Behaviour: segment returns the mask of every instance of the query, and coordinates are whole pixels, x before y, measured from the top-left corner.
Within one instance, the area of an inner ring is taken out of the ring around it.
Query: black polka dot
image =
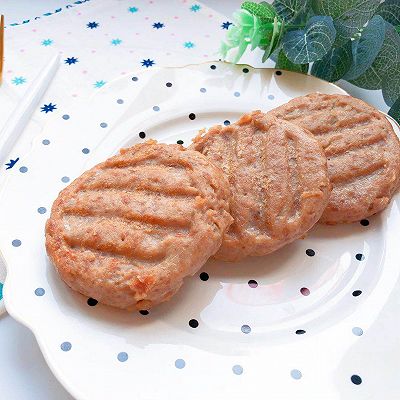
[[[172,87],[172,83],[171,82],[167,82],[166,85],[168,87]]]
[[[133,78],[132,76],[132,81],[138,81],[138,77],[134,76]]]
[[[306,255],[310,257],[313,257],[315,255],[315,251],[312,249],[307,249],[306,251]]]
[[[144,139],[146,136],[145,132],[139,132],[139,137],[142,139]]]
[[[210,68],[214,70],[216,69],[216,65],[211,65]]]
[[[355,297],[357,297],[361,295],[362,293],[362,291],[360,290],[356,290],[354,291],[353,291],[352,295]]]
[[[191,319],[189,322],[189,326],[193,328],[197,328],[199,324],[199,322],[195,319]]]
[[[243,68],[243,70],[242,70],[244,73],[248,73],[249,71],[249,69],[247,68]]]
[[[88,298],[87,303],[90,306],[95,306],[99,303],[98,302],[96,299],[92,298]]]
[[[306,333],[306,331],[301,329],[298,330],[297,329],[295,333],[298,335],[301,335]]]
[[[360,221],[360,224],[363,226],[368,226],[369,224],[369,220],[365,219],[364,219]]]
[[[142,315],[148,315],[149,313],[149,311],[147,310],[141,310],[138,312]]]
[[[230,121],[229,120],[225,120],[224,123],[225,127],[226,126],[230,125]]]
[[[202,272],[201,274],[200,272],[200,276],[199,274],[201,280],[203,281],[207,281],[209,278],[209,277],[208,273],[204,272]]]
[[[197,117],[196,116],[194,113],[190,113],[189,115],[189,119],[192,120],[193,120]]]
[[[300,289],[300,293],[304,296],[306,296],[310,295],[310,290],[308,288],[304,287]]]
[[[184,141],[182,140],[177,140],[177,144],[181,144],[180,145],[184,144]]]
[[[282,76],[282,72],[280,71],[276,71],[276,75],[280,76],[281,74]]]
[[[351,378],[352,383],[356,385],[360,385],[362,382],[362,380],[360,376],[356,375],[352,375]]]
[[[360,253],[356,254],[355,258],[359,261],[361,261],[365,259],[364,255]]]
[[[248,283],[248,285],[252,288],[256,288],[258,285],[257,281],[253,280],[249,280]]]

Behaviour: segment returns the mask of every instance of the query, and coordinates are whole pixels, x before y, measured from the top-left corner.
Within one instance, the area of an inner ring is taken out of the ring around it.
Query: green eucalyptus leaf
[[[368,69],[360,76],[353,80],[349,80],[349,82],[359,87],[372,90],[381,89],[383,85],[383,81],[385,78],[387,73],[395,69],[396,65],[400,64],[400,37],[392,25],[386,23],[386,29],[385,38],[382,47],[374,61]]]
[[[384,19],[380,15],[375,15],[363,30],[359,39],[352,42],[352,46],[353,62],[349,70],[343,78],[347,80],[355,79],[364,73],[372,64],[379,52],[384,42],[386,27]]]
[[[393,66],[389,69],[385,75],[384,79],[382,81],[382,93],[385,101],[388,106],[392,106],[395,102],[400,96],[400,63]]]
[[[342,47],[332,48],[322,59],[315,62],[312,67],[311,74],[322,79],[332,82],[336,81],[342,78],[349,69],[351,65],[352,61],[351,41],[349,41]]]
[[[287,24],[293,22],[298,16],[306,11],[308,6],[309,2],[308,0],[274,0],[272,4],[275,9],[277,13]]]
[[[400,96],[395,102],[388,112],[388,116],[389,115],[393,118],[400,124]]]
[[[290,61],[286,56],[282,49],[279,53],[275,68],[304,73],[306,74],[307,73],[309,68],[309,64],[295,64]]]
[[[333,17],[335,27],[337,32],[337,40],[336,44],[339,45],[354,37],[371,18],[379,6],[380,0],[312,0],[312,7],[315,13],[319,15],[325,15]]]
[[[268,22],[273,22],[274,19],[277,14],[273,6],[272,5],[265,2],[263,2],[259,4],[254,2],[246,1],[242,3],[241,8],[247,11],[253,15],[262,19]]]
[[[283,38],[283,49],[288,59],[295,64],[306,64],[321,59],[331,48],[335,40],[336,32],[331,17],[321,16],[315,16],[310,19],[303,30],[288,31]]]
[[[395,26],[400,24],[400,1],[398,0],[385,0],[384,2],[380,4],[376,12],[376,14],[380,15],[388,22]]]

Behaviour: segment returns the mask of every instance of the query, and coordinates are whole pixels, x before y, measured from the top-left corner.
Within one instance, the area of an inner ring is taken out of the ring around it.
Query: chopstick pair
[[[50,85],[59,66],[59,55],[57,54],[51,59],[49,63],[41,72],[28,89],[23,98],[14,110],[2,129],[0,133],[0,164],[2,168],[5,161],[10,154],[14,145],[22,133],[29,121],[32,114],[38,105],[40,100],[47,89]]]
[[[9,156],[14,145],[20,136],[29,121],[32,114],[36,108],[42,96],[49,86],[59,66],[59,56],[58,54],[53,57],[45,68],[41,72],[29,88],[21,101],[14,110],[2,129],[0,133],[0,165],[3,169],[4,163]],[[2,75],[4,63],[4,17],[2,14],[0,22],[0,84]]]

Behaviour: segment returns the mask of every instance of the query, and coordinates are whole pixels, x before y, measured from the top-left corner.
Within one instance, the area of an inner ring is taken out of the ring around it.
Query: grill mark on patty
[[[98,215],[92,216],[83,216],[78,214],[68,213],[64,213],[62,217],[64,219],[75,219],[79,222],[86,223],[89,225],[95,225],[99,220],[104,219],[112,221],[119,224],[125,224],[129,230],[136,231],[140,231],[150,235],[152,234],[162,236],[174,235],[175,236],[187,236],[190,231],[189,227],[181,227],[177,226],[173,227],[165,226],[161,226],[157,224],[154,224],[147,222],[125,219],[125,218],[114,216],[111,219],[107,216]]]
[[[284,113],[277,112],[273,114],[278,118],[282,118],[288,121],[292,121],[292,122],[298,118],[302,119],[311,116],[317,119],[323,114],[325,114],[328,109],[332,110],[338,106],[342,109],[346,107],[346,104],[339,104],[335,106],[331,104],[325,104],[320,102],[317,104],[312,103],[302,104],[298,104],[294,105],[287,109],[286,108]]]
[[[222,168],[227,175],[230,184],[236,191],[237,185],[235,178],[235,174],[238,167],[239,160],[238,155],[238,139],[237,132],[230,128],[226,128],[222,134],[216,136],[216,140],[221,141],[225,146],[225,156],[222,162]],[[236,209],[232,207],[231,214],[234,219],[234,221],[228,229],[227,234],[231,236],[237,237],[238,225],[239,220],[240,222],[240,215],[235,213]],[[234,202],[234,199],[230,200]]]
[[[364,168],[360,167],[361,168],[354,168],[351,170],[343,170],[341,174],[330,175],[331,182],[335,184],[336,186],[341,185],[345,185],[351,182],[353,182],[359,179],[377,175],[385,166],[386,162],[384,159],[380,161],[376,161]]]
[[[93,264],[93,268],[101,268],[105,263],[105,259],[108,259],[107,265],[111,262],[115,262],[116,269],[111,269],[107,266],[106,271],[114,280],[118,280],[118,270],[123,270],[123,275],[127,270],[138,271],[145,269],[149,269],[160,263],[160,260],[151,260],[141,259],[133,257],[129,257],[111,252],[104,251],[93,248],[88,248],[78,244],[70,247],[74,253],[80,253],[92,259]],[[126,284],[126,276],[121,275],[121,283]],[[125,265],[120,263],[122,262],[127,264]]]
[[[347,133],[355,128],[365,126],[371,123],[371,116],[367,114],[358,114],[351,116],[347,115],[345,119],[340,115],[334,114],[327,116],[324,118],[320,116],[312,114],[305,116],[299,115],[297,119],[289,120],[292,122],[308,130],[316,136],[320,141],[324,140],[328,136],[333,136]],[[283,115],[281,118],[286,119]]]
[[[333,142],[324,149],[326,156],[330,158],[338,157],[348,152],[362,152],[366,148],[375,145],[380,145],[385,144],[386,135],[379,133],[369,136],[365,137],[361,137],[353,142],[344,142],[344,140],[339,139]]]
[[[287,147],[288,163],[289,185],[291,193],[292,200],[291,205],[290,219],[295,218],[298,214],[300,210],[301,202],[299,187],[300,182],[299,175],[298,154],[296,146],[297,144],[295,140],[286,133],[287,142],[286,149]]]
[[[151,191],[162,191],[170,194],[175,191],[184,194],[193,195],[199,192],[196,188],[192,186],[192,181],[191,177],[186,170],[167,167],[160,168],[156,165],[149,166],[118,168],[109,168],[104,170],[96,171],[83,186],[83,189],[104,189],[115,188],[124,189],[147,188]]]
[[[106,170],[112,168],[123,168],[139,166],[150,165],[154,165],[168,167],[172,168],[192,170],[193,168],[192,164],[188,161],[182,158],[177,158],[167,157],[163,159],[157,158],[153,155],[145,157],[135,156],[129,157],[124,154],[123,155],[112,158],[104,162],[103,170]]]
[[[268,134],[263,137],[265,160],[264,168],[266,178],[264,194],[265,207],[264,208],[264,218],[263,232],[271,237],[276,233],[276,229],[280,227],[287,219],[291,206],[292,202],[288,179],[289,169],[288,159],[287,138],[279,132],[281,128],[278,124],[272,124],[268,129]],[[276,199],[285,199],[285,201],[276,201]]]
[[[137,194],[142,193],[146,195],[151,194],[157,195],[165,197],[170,197],[171,199],[178,198],[188,198],[193,199],[198,196],[203,197],[200,194],[199,190],[194,187],[165,187],[151,184],[144,182],[140,183],[136,187],[132,187],[128,186],[115,184],[112,186],[100,188],[86,188],[81,190],[80,193],[89,193],[93,192],[97,193],[106,192],[117,192],[131,194]]]
[[[135,230],[131,230],[127,223],[120,223],[116,224],[114,220],[100,218],[94,223],[89,224],[78,219],[67,216],[63,220],[65,229],[64,232],[64,239],[71,247],[78,246],[112,254],[116,254],[130,258],[160,260],[166,256],[167,246],[166,237],[155,233],[150,234]]]
[[[193,203],[196,199],[195,197],[168,195],[156,192],[137,191],[129,192],[116,189],[107,189],[109,190],[94,191],[88,190],[79,192],[72,198],[64,204],[64,213],[86,216],[96,216],[119,217],[127,219],[146,223],[157,224],[161,226],[175,226],[185,227],[190,226],[192,214],[195,207]]]

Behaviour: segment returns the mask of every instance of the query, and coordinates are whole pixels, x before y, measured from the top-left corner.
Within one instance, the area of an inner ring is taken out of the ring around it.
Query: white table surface
[[[33,334],[26,328],[6,314],[0,318],[0,399],[11,400],[45,400],[49,399],[66,400],[73,399],[57,381],[48,367],[43,357]],[[0,0],[0,12],[7,16],[8,21],[17,21],[37,15],[67,4],[68,0]],[[387,107],[384,103],[380,91],[365,91],[344,82],[339,85],[355,96],[359,97],[372,104],[383,111],[387,111]],[[231,15],[234,10],[240,7],[241,0],[201,0],[207,5],[226,15]]]
[[[55,378],[45,362],[34,336],[29,330],[6,314],[0,318],[0,399],[9,400],[69,400],[73,399]],[[70,2],[66,0],[0,0],[0,14],[4,14],[9,22],[18,21],[53,10]],[[231,15],[234,10],[240,7],[241,0],[201,0],[207,5],[226,15]]]

